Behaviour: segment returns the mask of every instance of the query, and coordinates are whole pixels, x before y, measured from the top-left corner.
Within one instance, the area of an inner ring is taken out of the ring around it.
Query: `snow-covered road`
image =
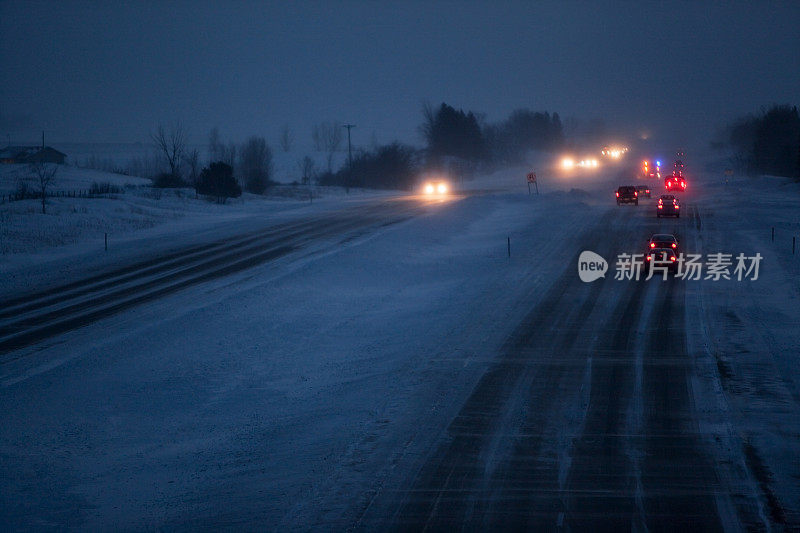
[[[613,205],[611,178],[571,194],[556,191],[530,198],[523,190],[467,195],[457,201],[427,204],[401,223],[381,225],[382,215],[356,233],[336,233],[334,240],[193,285],[2,356],[0,367],[0,519],[11,528],[140,529],[148,528],[357,529],[469,526],[592,529],[596,527],[741,529],[798,526],[799,442],[797,262],[787,249],[762,238],[772,224],[791,232],[798,191],[794,184],[767,193],[763,206],[747,201],[750,182],[725,189],[714,183],[692,184],[681,220],[656,220],[652,200],[637,207]],[[612,279],[615,255],[640,251],[650,233],[674,231],[689,250],[762,253],[762,278],[756,281],[621,281]],[[577,255],[588,248],[612,262],[607,278],[585,284],[576,276]]]

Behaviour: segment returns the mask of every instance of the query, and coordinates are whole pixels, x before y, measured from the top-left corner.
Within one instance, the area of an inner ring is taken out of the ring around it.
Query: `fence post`
[[[774,226],[773,228],[772,226],[772,231],[771,236],[772,242],[774,242],[775,230]]]
[[[105,236],[105,250],[107,253],[108,247],[108,235],[106,231]]]
[[[507,243],[508,255],[509,259],[511,257],[510,240],[510,236],[507,237]]]

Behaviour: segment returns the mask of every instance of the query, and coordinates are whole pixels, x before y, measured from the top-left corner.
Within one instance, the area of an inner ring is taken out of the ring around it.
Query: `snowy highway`
[[[388,199],[262,228],[242,222],[238,238],[188,245],[155,261],[113,268],[71,282],[52,294],[21,294],[0,309],[0,521],[12,528],[121,529],[182,528],[368,530],[528,529],[533,530],[779,530],[800,525],[800,397],[797,264],[787,249],[765,241],[769,226],[792,230],[795,184],[762,195],[763,205],[746,202],[747,181],[724,189],[710,177],[692,182],[679,219],[656,219],[655,198],[634,206],[614,206],[615,175],[600,182],[566,183],[536,198],[520,188],[460,196],[456,201],[437,203]],[[651,233],[675,233],[686,252],[761,252],[765,262],[758,281],[614,280],[616,255],[642,252]],[[577,257],[591,249],[610,262],[607,277],[585,284],[577,275]]]
[[[750,526],[759,525],[759,504],[734,464],[718,466],[730,471],[719,477],[707,440],[714,436],[700,432],[690,382],[695,358],[687,349],[686,334],[685,283],[678,280],[585,285],[570,268],[564,272],[506,340],[496,361],[486,371],[408,487],[386,495],[388,510],[375,501],[375,524],[367,514],[368,530],[390,515],[394,526],[412,530],[449,530],[465,523],[493,530],[521,529],[550,530],[556,526],[578,531],[618,530],[659,530],[668,516],[671,530],[719,530],[738,523]],[[693,244],[700,224],[697,208],[690,204],[691,214],[675,221],[657,220],[649,201],[639,209],[618,209],[600,219],[579,239],[606,258],[642,245],[649,234],[670,232]]]
[[[205,245],[194,246],[64,285],[51,287],[46,291],[24,295],[0,302],[0,355],[90,323],[120,311],[196,284],[243,270],[258,264],[279,258],[304,246],[326,240],[335,241],[350,238],[354,232],[369,231],[370,227],[392,225],[420,212],[418,203],[394,201],[381,203],[356,212],[336,213],[297,222],[286,223]]]

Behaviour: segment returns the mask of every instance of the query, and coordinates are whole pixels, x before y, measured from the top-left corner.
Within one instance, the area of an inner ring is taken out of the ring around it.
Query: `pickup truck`
[[[616,199],[617,205],[624,203],[633,203],[638,206],[638,194],[637,190],[635,186],[620,186],[616,192]]]

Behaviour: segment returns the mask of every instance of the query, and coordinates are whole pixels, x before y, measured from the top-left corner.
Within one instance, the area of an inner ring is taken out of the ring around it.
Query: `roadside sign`
[[[535,172],[531,172],[527,174],[527,180],[529,195],[531,194],[531,184],[532,182],[535,186],[537,195],[539,195],[537,178]]]

